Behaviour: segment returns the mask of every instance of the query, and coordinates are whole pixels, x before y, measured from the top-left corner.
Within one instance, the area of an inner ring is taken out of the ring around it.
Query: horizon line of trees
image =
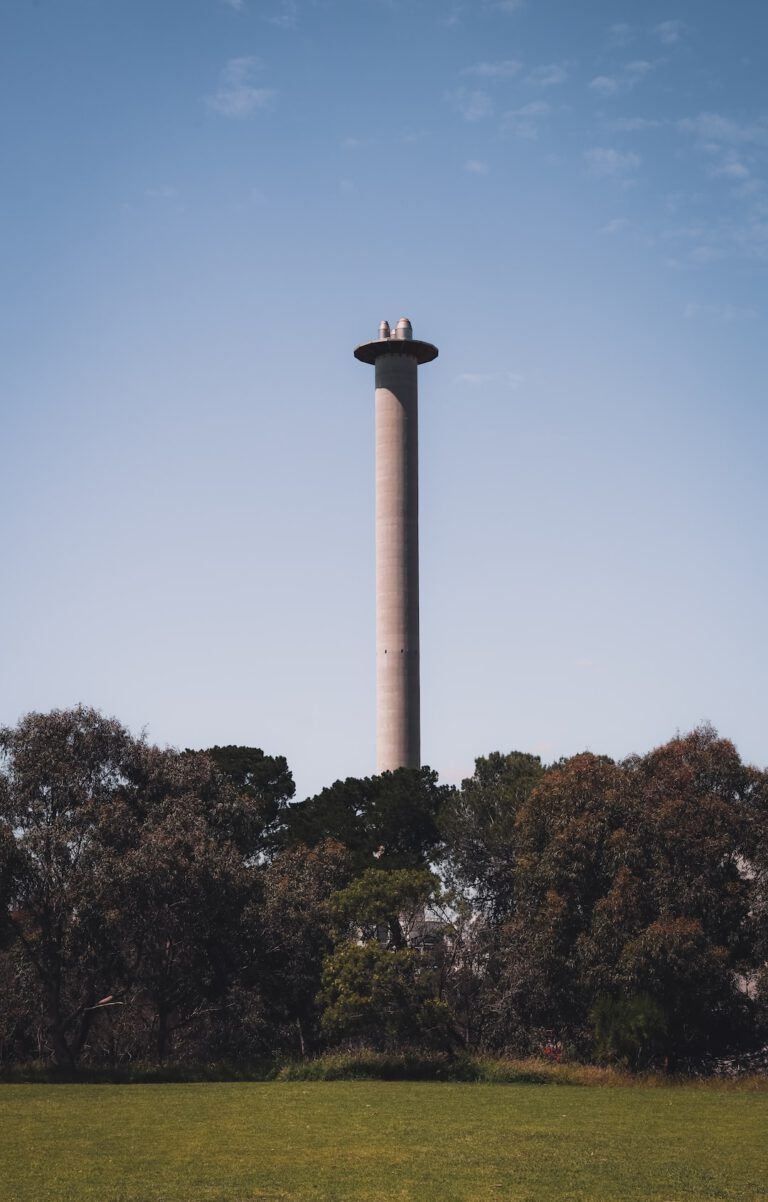
[[[15,727],[0,728],[0,1066],[48,1061],[64,1067],[139,1062],[241,1060],[312,1055],[334,1047],[569,1056],[675,1069],[755,1050],[768,1038],[768,772],[743,764],[733,744],[705,725],[622,762],[587,752],[545,766],[534,754],[495,752],[476,760],[474,773],[458,787],[442,785],[429,767],[342,780],[298,803],[287,760],[247,746],[163,751],[92,708],[25,715]]]

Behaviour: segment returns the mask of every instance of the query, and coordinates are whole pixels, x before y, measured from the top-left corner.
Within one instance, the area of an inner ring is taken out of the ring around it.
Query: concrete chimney
[[[353,353],[358,360],[375,366],[376,486],[376,665],[377,687],[377,772],[420,766],[419,583],[418,538],[418,365],[434,360],[439,353],[434,345],[414,339],[410,320],[401,317],[392,333],[387,322],[380,323],[378,340],[359,345]]]

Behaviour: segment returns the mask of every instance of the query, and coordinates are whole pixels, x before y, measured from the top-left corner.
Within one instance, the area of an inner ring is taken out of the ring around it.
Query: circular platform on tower
[[[432,344],[418,340],[403,338],[392,337],[376,340],[362,344],[355,348],[354,355],[359,361],[373,365],[380,356],[390,354],[401,354],[415,358],[419,365],[430,362],[438,357],[438,349]]]

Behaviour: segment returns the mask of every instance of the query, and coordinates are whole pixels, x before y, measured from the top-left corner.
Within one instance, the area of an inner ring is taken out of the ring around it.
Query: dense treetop
[[[481,757],[460,788],[443,787],[429,767],[337,782],[299,803],[286,759],[252,747],[212,747],[203,752],[160,750],[90,708],[29,715],[0,732],[0,1064],[49,1059],[66,1066],[128,1060],[227,1059],[310,1054],[330,1045],[362,1043],[382,1049],[416,1048],[553,1053],[667,1065],[699,1063],[757,1046],[768,1037],[768,777],[742,762],[734,746],[706,725],[623,762],[585,752],[548,766],[522,751]]]

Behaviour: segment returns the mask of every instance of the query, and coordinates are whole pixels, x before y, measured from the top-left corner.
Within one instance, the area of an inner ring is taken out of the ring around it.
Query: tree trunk
[[[158,1010],[158,1029],[156,1049],[157,1059],[159,1065],[163,1064],[167,1051],[169,1035],[168,1019],[168,1015],[165,1007],[161,1006]]]
[[[51,983],[45,982],[46,1002],[46,1010],[53,1049],[54,1062],[60,1067],[76,1072],[76,1060],[72,1049],[67,1040],[59,1002],[58,990]]]
[[[69,1069],[74,1072],[77,1066],[74,1054],[67,1041],[59,1016],[49,1011],[50,1029],[54,1055],[54,1060],[57,1066]]]

